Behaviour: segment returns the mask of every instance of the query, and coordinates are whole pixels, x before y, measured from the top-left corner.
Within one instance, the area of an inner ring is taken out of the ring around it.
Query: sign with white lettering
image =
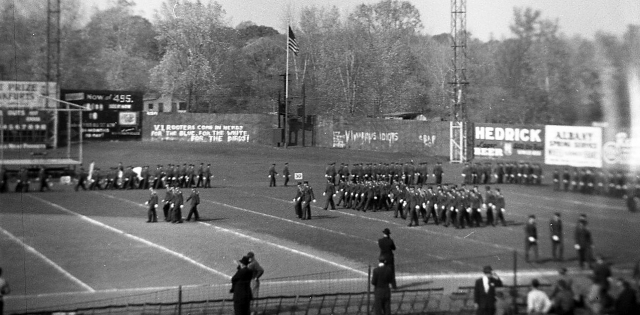
[[[100,91],[88,90],[62,90],[61,94],[63,100],[85,107],[86,111],[83,112],[83,138],[87,140],[115,140],[138,139],[142,137],[142,132],[140,114],[143,108],[142,93],[134,91],[110,91],[104,90]]]
[[[57,107],[57,102],[41,97],[47,95],[53,98],[57,98],[58,92],[56,82],[12,81],[0,81],[0,114],[2,123],[1,127],[4,135],[1,146],[4,149],[43,149],[52,144],[52,140],[55,112],[42,109]]]
[[[474,157],[481,159],[502,159],[525,160],[543,162],[544,142],[545,133],[543,126],[513,126],[494,124],[487,124],[477,123],[474,129]]]
[[[201,142],[249,142],[250,136],[249,132],[244,126],[234,125],[212,125],[190,124],[154,124],[150,134],[153,141],[178,141]]]
[[[545,128],[545,164],[552,165],[564,165],[578,167],[602,167],[602,127],[570,126],[547,125]]]

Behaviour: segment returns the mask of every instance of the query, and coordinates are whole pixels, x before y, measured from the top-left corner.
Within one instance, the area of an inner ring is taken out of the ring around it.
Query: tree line
[[[172,1],[164,3],[152,22],[133,13],[133,2],[121,0],[105,10],[94,10],[87,21],[82,21],[80,0],[63,0],[61,10],[61,32],[60,87],[70,89],[140,90],[146,93],[171,94],[187,102],[189,112],[228,113],[271,113],[283,97],[286,50],[286,33],[248,21],[232,27],[222,6],[215,2],[203,3],[196,0],[184,0],[176,7]],[[304,6],[292,19],[292,27],[301,50],[290,62],[290,90],[293,109],[304,102],[306,113],[362,117],[376,117],[395,112],[419,112],[432,119],[448,119],[451,111],[452,50],[450,34],[424,34],[420,12],[408,1],[383,0],[373,4],[362,4],[343,14],[335,7]],[[478,122],[533,124],[586,124],[596,121],[614,121],[622,125],[629,124],[628,68],[640,67],[640,25],[630,25],[622,37],[601,33],[593,39],[563,36],[557,20],[546,19],[540,11],[527,8],[514,8],[510,38],[483,41],[468,33],[466,74],[469,81],[466,106],[469,119]],[[46,0],[4,1],[0,15],[0,80],[46,80],[47,16]]]

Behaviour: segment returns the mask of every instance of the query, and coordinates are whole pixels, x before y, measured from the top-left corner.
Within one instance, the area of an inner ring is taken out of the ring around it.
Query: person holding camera
[[[502,287],[503,283],[497,274],[493,271],[491,266],[484,266],[483,271],[484,275],[480,278],[476,280],[474,290],[474,304],[476,311],[476,315],[494,315],[496,311],[496,287]]]

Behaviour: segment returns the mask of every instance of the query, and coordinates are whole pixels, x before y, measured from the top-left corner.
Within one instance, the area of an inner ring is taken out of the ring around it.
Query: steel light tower
[[[449,83],[451,87],[450,142],[450,163],[461,163],[467,161],[466,116],[466,89],[468,84],[466,73],[467,43],[466,20],[466,4],[467,0],[451,0],[451,36],[453,52],[452,61],[452,75]]]

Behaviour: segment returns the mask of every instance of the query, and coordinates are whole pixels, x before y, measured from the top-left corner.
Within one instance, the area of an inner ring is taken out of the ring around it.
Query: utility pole
[[[60,79],[60,65],[61,29],[60,25],[61,15],[60,4],[61,0],[47,0],[47,35],[46,82],[46,91],[47,96],[56,96],[58,91],[50,91],[50,87],[49,82],[55,82],[55,90],[59,89]],[[50,118],[53,123],[49,141],[55,149],[58,143],[58,111],[50,111],[54,114]],[[49,108],[49,99],[45,99],[45,107]],[[71,116],[72,112],[68,112],[67,115]],[[54,102],[54,106],[58,107],[58,104]]]
[[[464,163],[467,159],[467,141],[466,136],[467,128],[466,105],[466,91],[468,83],[466,75],[466,56],[467,43],[466,20],[466,0],[451,0],[451,36],[453,52],[452,63],[453,68],[452,73],[452,77],[449,83],[451,87],[450,140],[450,163]]]

